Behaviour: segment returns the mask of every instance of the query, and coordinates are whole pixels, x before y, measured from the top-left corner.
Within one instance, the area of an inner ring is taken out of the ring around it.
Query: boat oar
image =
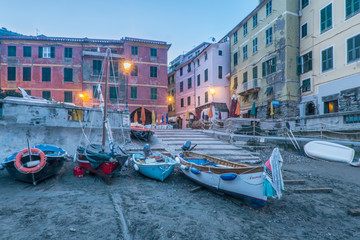
[[[197,145],[196,143],[195,145],[188,150],[189,152],[193,150]]]
[[[32,167],[34,165],[36,166],[37,164],[32,163],[31,155],[31,151],[29,139],[27,136],[28,151],[29,157],[29,162],[28,162],[25,164],[29,167]],[[33,184],[34,185],[38,184],[37,183],[35,180],[35,178],[34,173],[30,173],[32,174]]]
[[[33,161],[31,159],[31,151],[30,144],[28,136],[27,138],[28,151],[29,157],[29,162]]]

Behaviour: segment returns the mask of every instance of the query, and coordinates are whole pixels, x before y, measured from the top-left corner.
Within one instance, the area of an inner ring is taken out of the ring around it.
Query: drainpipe
[[[84,56],[82,55],[84,55],[83,50],[84,52],[84,42],[82,42],[81,45],[81,51],[82,49],[81,54],[81,88],[83,93],[84,89],[83,82],[84,75],[84,71],[83,60]]]
[[[196,103],[197,105],[196,100],[196,77],[195,62],[195,57],[192,62],[194,66],[194,103],[195,117],[196,115]]]
[[[0,43],[0,90],[1,88],[1,77],[2,73],[1,60],[2,46],[1,41]]]
[[[301,17],[302,14],[301,1],[299,1],[299,12],[301,15],[299,14],[299,29],[298,27],[299,35],[298,55],[296,58],[296,72],[298,68],[297,63],[298,65],[298,57],[300,57],[301,41]],[[300,74],[301,76],[300,72],[298,75],[299,85],[300,86],[299,91],[299,114],[301,118],[301,111],[300,109],[302,100],[301,89],[300,89],[302,84],[301,83],[301,79]]]

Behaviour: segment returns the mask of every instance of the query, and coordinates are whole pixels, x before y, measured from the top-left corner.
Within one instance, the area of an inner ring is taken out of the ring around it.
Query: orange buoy
[[[22,164],[21,160],[24,155],[29,153],[29,152],[28,148],[22,150],[16,155],[14,164],[17,170],[21,172],[26,174],[31,173],[35,173],[39,171],[45,166],[46,162],[46,157],[44,152],[37,148],[31,148],[30,150],[32,154],[34,154],[39,155],[40,159],[40,162],[35,166],[31,167],[27,167]]]

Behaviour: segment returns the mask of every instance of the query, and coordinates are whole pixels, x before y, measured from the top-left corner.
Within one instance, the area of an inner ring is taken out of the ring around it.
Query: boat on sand
[[[15,179],[20,181],[32,183],[35,185],[39,182],[44,180],[58,173],[62,167],[67,157],[67,153],[62,149],[58,147],[50,145],[42,144],[40,145],[36,145],[30,148],[26,148],[18,152],[17,152],[5,159],[1,165],[8,171],[9,175]]]
[[[309,158],[320,159],[330,161],[342,162],[351,163],[353,160],[355,152],[354,149],[338,144],[326,141],[311,141],[304,145],[304,151]]]
[[[132,158],[134,169],[139,172],[143,175],[150,178],[158,180],[163,181],[172,173],[175,167],[179,163],[175,161],[175,160],[160,153],[152,153],[148,144],[146,144],[144,148],[144,154],[139,153],[133,154]]]
[[[183,151],[177,157],[181,165],[182,172],[193,181],[210,189],[228,194],[234,197],[242,199],[249,205],[255,207],[261,207],[265,205],[268,196],[275,196],[279,198],[281,197],[281,192],[283,189],[283,181],[281,171],[282,159],[279,150],[276,148],[270,158],[264,166],[250,166],[250,165],[234,163],[229,161],[198,153],[192,152],[190,147],[191,145],[190,140],[182,147]]]
[[[135,139],[137,139],[141,141],[148,142],[149,142],[151,137],[154,133],[155,132],[147,128],[140,126],[133,126],[132,124],[131,129],[131,136]]]

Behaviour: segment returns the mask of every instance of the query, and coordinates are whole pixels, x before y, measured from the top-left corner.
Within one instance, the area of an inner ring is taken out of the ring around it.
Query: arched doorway
[[[138,118],[138,123],[142,124],[141,119],[141,107],[137,109],[132,112],[131,112],[130,116],[130,120],[133,124],[134,120],[135,112],[137,112]],[[145,108],[145,125],[150,124],[152,123],[151,114],[152,114],[151,111],[150,111]]]
[[[181,117],[179,115],[176,120],[177,125],[179,129],[182,129],[182,123],[183,121]]]
[[[315,115],[316,110],[315,106],[313,102],[308,102],[305,107],[305,115],[307,116],[311,115]]]

